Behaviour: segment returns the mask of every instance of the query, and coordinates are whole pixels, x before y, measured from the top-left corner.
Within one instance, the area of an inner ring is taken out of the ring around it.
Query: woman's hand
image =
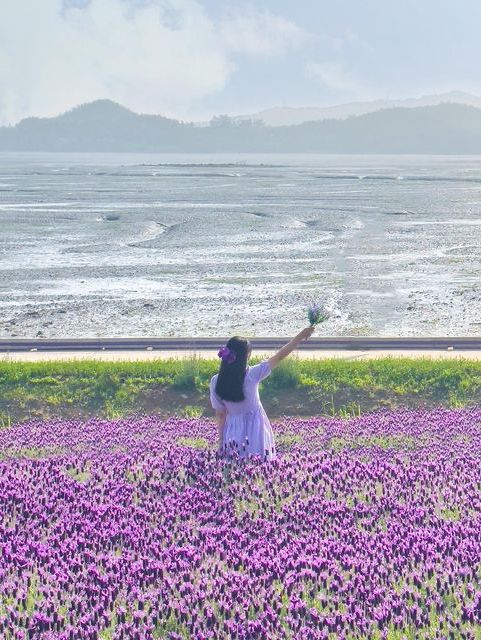
[[[312,325],[308,327],[307,327],[301,331],[298,337],[302,340],[306,340],[311,337],[315,329],[316,328]]]

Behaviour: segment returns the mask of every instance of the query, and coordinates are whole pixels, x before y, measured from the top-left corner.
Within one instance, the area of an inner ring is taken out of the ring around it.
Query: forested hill
[[[390,108],[359,116],[340,120],[324,120],[289,126],[270,127],[254,121],[235,121],[227,117],[215,117],[207,127],[152,115],[139,115],[109,100],[100,100],[76,108],[55,118],[28,118],[11,127],[0,127],[0,151],[174,152],[185,152],[348,153],[481,154],[481,108],[451,103],[415,108]]]

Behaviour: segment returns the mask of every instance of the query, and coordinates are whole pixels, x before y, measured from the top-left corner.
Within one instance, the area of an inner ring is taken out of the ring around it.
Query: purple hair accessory
[[[236,353],[224,345],[219,349],[218,353],[218,357],[229,364],[234,362],[236,359]]]

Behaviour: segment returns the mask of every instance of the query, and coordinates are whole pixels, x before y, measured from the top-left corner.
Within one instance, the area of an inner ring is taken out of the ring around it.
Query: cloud
[[[2,4],[0,26],[0,124],[11,123],[29,115],[48,116],[62,112],[78,104],[101,98],[113,99],[137,111],[173,115],[186,114],[206,97],[222,90],[235,70],[239,56],[269,57],[282,55],[302,41],[304,32],[292,22],[268,12],[239,11],[214,19],[207,14],[198,0],[95,0],[64,3],[60,0],[17,0]]]
[[[307,76],[316,80],[328,88],[341,93],[357,92],[362,89],[361,83],[346,69],[342,63],[334,62],[311,63],[306,64],[306,72]]]
[[[220,32],[224,45],[230,51],[253,56],[262,56],[269,57],[283,54],[290,46],[302,43],[307,37],[306,32],[294,23],[280,16],[276,16],[267,12],[259,13],[251,11],[242,13],[238,11],[229,13],[222,20]]]

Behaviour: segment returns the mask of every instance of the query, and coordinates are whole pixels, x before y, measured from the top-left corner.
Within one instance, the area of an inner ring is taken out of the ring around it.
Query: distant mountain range
[[[277,107],[261,111],[253,114],[236,116],[235,121],[252,120],[260,121],[267,126],[288,126],[300,124],[305,122],[329,119],[344,119],[348,117],[362,115],[383,109],[400,107],[412,108],[426,106],[433,106],[445,103],[458,103],[481,108],[481,97],[475,96],[465,92],[457,91],[446,92],[446,93],[423,96],[419,98],[396,100],[379,100],[347,103],[328,107]]]
[[[481,154],[481,108],[464,104],[446,103],[431,106],[393,107],[342,119],[327,119],[286,126],[270,127],[251,120],[238,120],[222,116],[213,119],[207,127],[152,115],[139,115],[111,101],[99,100],[76,108],[60,116],[51,118],[28,118],[11,127],[0,127],[0,151],[130,152],[194,152],[335,153]]]

